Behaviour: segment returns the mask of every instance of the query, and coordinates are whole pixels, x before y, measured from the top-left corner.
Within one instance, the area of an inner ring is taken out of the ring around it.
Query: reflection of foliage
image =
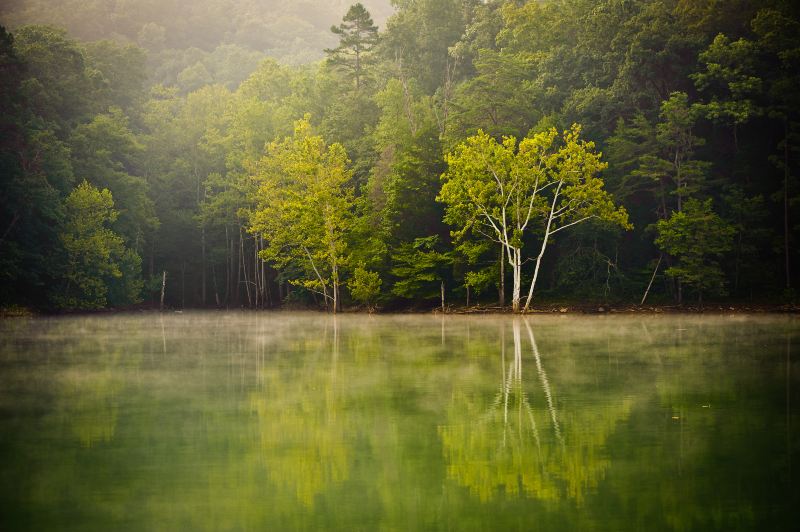
[[[784,317],[669,316],[532,318],[542,356],[532,355],[522,318],[520,356],[498,353],[512,327],[506,317],[349,316],[338,316],[338,348],[331,357],[331,316],[239,313],[172,313],[0,320],[0,455],[6,457],[0,468],[0,529],[63,529],[66,516],[74,528],[113,530],[532,530],[787,530],[797,506],[786,461],[796,462],[800,445],[796,431],[786,436],[785,392],[798,403],[798,368],[790,348],[799,344],[796,322]],[[793,411],[789,420],[795,428],[800,417]]]
[[[72,432],[80,441],[84,447],[91,447],[97,443],[108,443],[113,439],[118,417],[118,410],[116,397],[122,386],[122,382],[114,376],[114,371],[108,369],[98,372],[72,372],[66,376],[62,397],[63,404],[67,406],[63,414],[69,425]]]
[[[272,481],[282,487],[291,490],[302,503],[308,507],[313,506],[315,497],[322,493],[332,485],[348,479],[351,458],[349,449],[345,445],[348,428],[347,424],[338,413],[341,408],[333,377],[313,367],[299,375],[287,374],[275,369],[264,374],[264,391],[251,396],[252,409],[258,414],[262,456]]]
[[[542,366],[532,331],[529,332],[543,397],[541,409],[532,408],[533,397],[529,398],[524,390],[519,325],[517,321],[514,325],[515,359],[504,372],[504,382],[493,403],[488,406],[481,399],[455,394],[447,413],[448,425],[439,429],[448,465],[448,476],[466,487],[485,503],[500,491],[513,496],[525,496],[554,501],[566,496],[582,504],[586,492],[597,488],[611,464],[603,449],[619,421],[627,419],[633,402],[629,397],[603,406],[585,406],[569,414],[557,413],[553,405],[549,382]]]
[[[455,395],[453,403],[448,409],[448,420],[459,419],[459,423],[440,427],[439,431],[445,451],[448,477],[465,486],[483,502],[490,501],[501,487],[507,495],[517,496],[523,494],[546,500],[558,500],[559,492],[551,477],[547,476],[542,467],[541,449],[537,445],[536,431],[530,421],[531,412],[524,395],[518,388],[509,398],[508,408],[510,415],[505,419],[501,396],[486,414],[484,405],[461,394]]]

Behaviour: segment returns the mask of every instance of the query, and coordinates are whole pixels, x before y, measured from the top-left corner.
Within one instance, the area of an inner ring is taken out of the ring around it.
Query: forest
[[[797,301],[800,189],[797,177],[800,147],[800,5],[790,0],[401,0],[356,3],[202,0],[185,9],[178,1],[99,2],[15,0],[0,9],[0,306],[56,311],[167,305],[172,308],[296,308],[392,310],[482,306],[523,311],[556,301],[616,305],[788,304]]]

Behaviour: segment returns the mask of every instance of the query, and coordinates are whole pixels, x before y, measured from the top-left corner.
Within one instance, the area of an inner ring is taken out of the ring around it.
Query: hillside
[[[112,39],[138,44],[153,53],[159,53],[166,49],[181,50],[195,48],[209,53],[224,44],[235,45],[246,50],[262,53],[297,65],[322,58],[322,50],[336,44],[336,37],[329,32],[331,25],[338,23],[350,4],[350,0],[300,0],[288,2],[276,0],[200,0],[193,2],[166,0],[87,1],[83,0],[9,0],[0,4],[0,20],[10,31],[27,24],[49,24],[65,28],[73,37],[85,41]],[[392,12],[389,0],[363,0],[363,4],[370,10],[376,23],[381,26]]]

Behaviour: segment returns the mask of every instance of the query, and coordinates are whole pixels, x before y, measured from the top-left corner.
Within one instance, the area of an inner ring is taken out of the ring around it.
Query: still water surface
[[[609,316],[605,317],[486,317],[382,316],[219,312],[0,320],[0,530],[790,530],[798,520],[800,452],[800,320],[790,317]]]

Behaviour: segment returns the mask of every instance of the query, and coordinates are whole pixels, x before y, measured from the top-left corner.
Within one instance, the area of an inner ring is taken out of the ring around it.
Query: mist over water
[[[796,317],[523,317],[385,316],[213,312],[3,320],[0,329],[0,529],[150,530],[205,529],[453,530],[528,529],[686,530],[786,529],[797,515],[796,467],[800,460],[798,371],[794,351],[800,343]]]

